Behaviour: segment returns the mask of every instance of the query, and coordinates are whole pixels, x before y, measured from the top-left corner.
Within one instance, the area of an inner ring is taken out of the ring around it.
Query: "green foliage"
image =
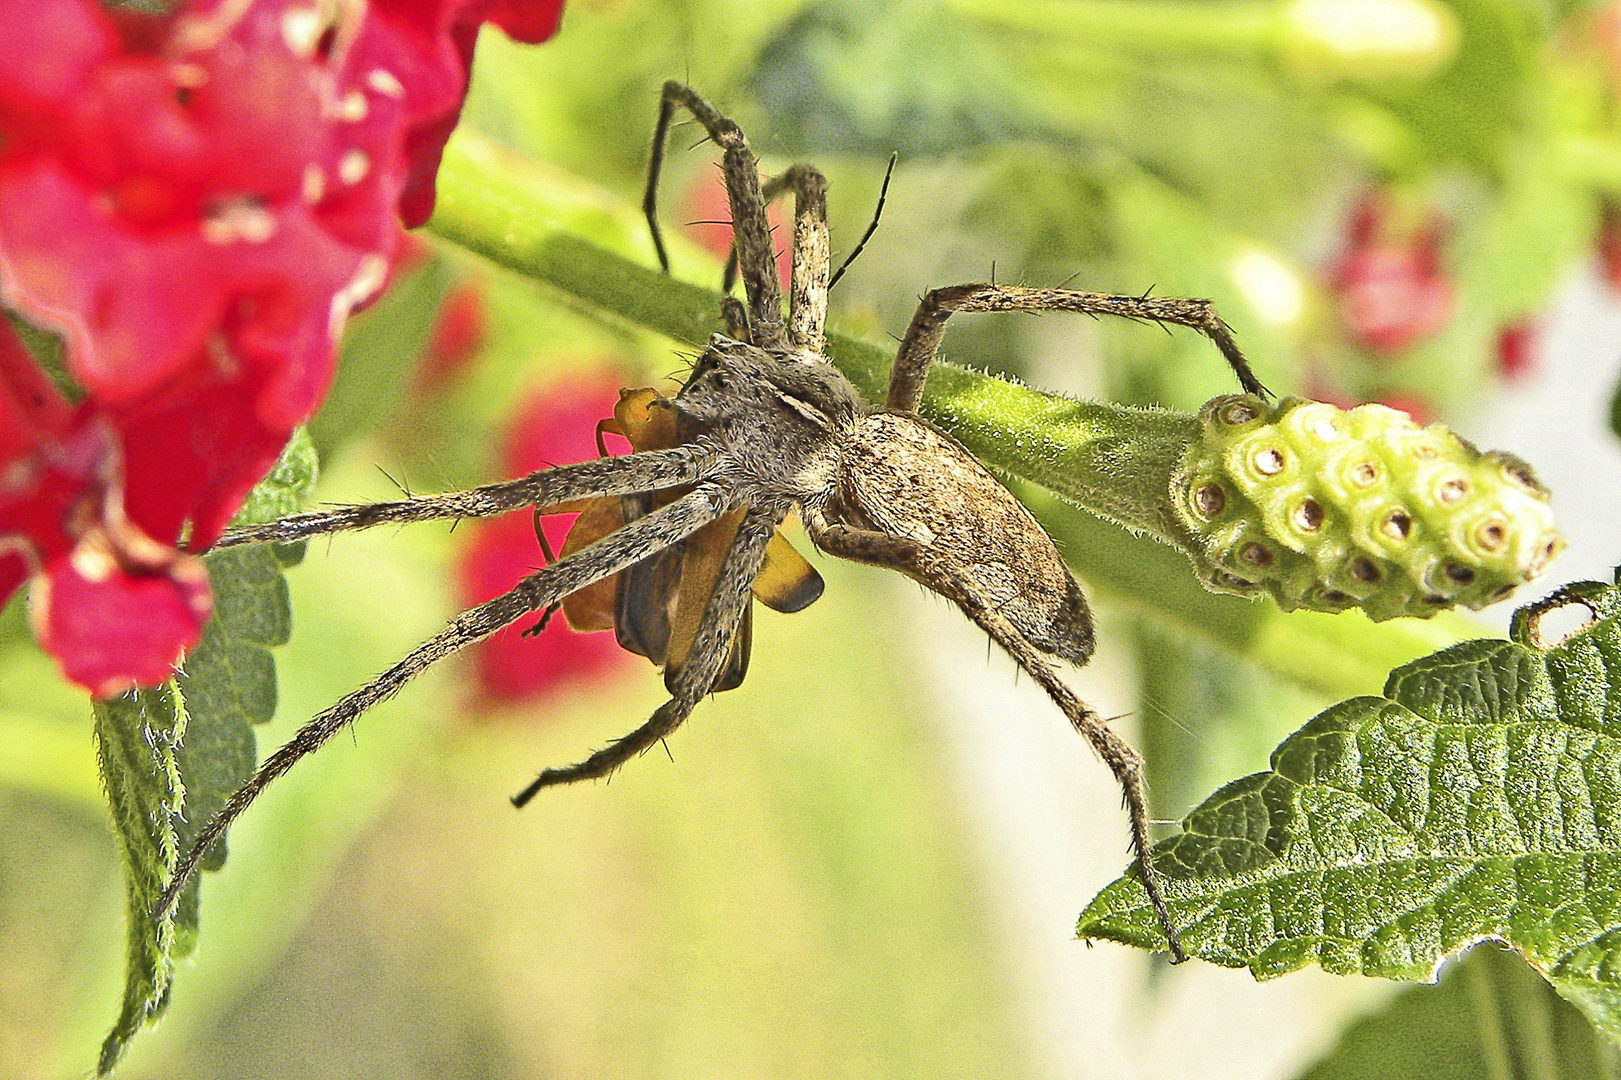
[[[198,880],[193,877],[174,909],[160,921],[150,915],[180,856],[211,817],[252,772],[257,760],[253,726],[271,719],[276,705],[275,669],[270,649],[287,642],[292,622],[282,567],[295,563],[299,548],[226,548],[205,557],[216,609],[197,648],[187,657],[182,671],[165,686],[94,705],[101,768],[126,871],[128,953],[122,1011],[103,1045],[98,1071],[103,1076],[112,1069],[139,1028],[159,1016],[167,1004],[174,961],[193,950],[198,928]],[[308,435],[300,430],[289,443],[269,475],[251,493],[235,520],[240,523],[273,519],[297,508],[314,483],[317,463]],[[203,869],[217,870],[226,859],[223,841],[207,857]]]
[[[1208,562],[1194,562],[1210,589],[1246,595],[1267,590],[1285,611],[1300,607],[1331,611],[1359,607],[1375,620],[1428,615],[1453,604],[1482,608],[1538,576],[1564,544],[1552,523],[1549,496],[1522,461],[1500,452],[1483,453],[1438,424],[1421,429],[1404,414],[1373,404],[1345,412],[1327,404],[1288,397],[1272,406],[1253,395],[1223,395],[1201,409],[1202,439],[1191,446],[1172,483],[1172,500]]]
[[[135,1032],[161,1014],[167,1003],[173,967],[174,918],[154,922],[149,913],[172,873],[180,854],[178,828],[186,794],[176,750],[184,737],[187,717],[184,704],[173,681],[160,688],[133,692],[114,700],[94,703],[95,732],[110,809],[124,862],[127,900],[127,969],[122,1008],[101,1049],[97,1074],[107,1075],[123,1054]]]
[[[440,487],[466,486],[490,456],[505,408],[536,374],[566,371],[576,355],[618,353],[627,368],[664,375],[677,368],[666,335],[688,348],[716,329],[718,263],[675,233],[683,180],[707,174],[707,150],[671,156],[667,217],[676,281],[651,271],[650,249],[635,207],[658,84],[682,76],[742,120],[771,169],[795,156],[826,166],[834,180],[834,241],[848,243],[865,224],[884,157],[903,151],[889,210],[873,245],[834,296],[837,360],[872,400],[919,289],[978,277],[1212,297],[1264,378],[1280,390],[1406,393],[1442,410],[1473,399],[1491,371],[1497,330],[1538,306],[1591,241],[1596,192],[1621,190],[1609,95],[1585,87],[1555,17],[1574,5],[1451,0],[1457,58],[1430,78],[1331,68],[1335,60],[1275,33],[1283,3],[922,0],[878,8],[851,0],[646,0],[643,4],[569,5],[563,33],[540,51],[485,34],[479,48],[471,124],[545,163],[537,166],[463,133],[447,154],[434,230],[515,273],[490,272],[492,302],[508,311],[452,405],[405,401],[405,410],[438,410],[436,439],[400,422],[408,368],[425,338],[448,268],[441,262],[403,280],[370,313],[354,321],[328,409],[312,425],[323,450],[354,445]],[[710,735],[735,739],[724,785],[695,800],[689,784],[672,782],[643,818],[490,825],[471,810],[487,795],[491,774],[536,754],[462,729],[452,739],[432,725],[455,712],[456,694],[408,700],[322,782],[263,806],[254,872],[214,882],[210,942],[216,942],[158,1039],[233,1010],[280,961],[341,851],[382,812],[406,771],[439,732],[434,760],[478,752],[459,803],[435,787],[414,839],[440,845],[438,873],[423,873],[411,848],[381,890],[390,898],[301,958],[310,983],[391,916],[395,881],[414,891],[396,932],[424,939],[417,912],[445,909],[448,945],[417,943],[411,955],[464,1007],[461,964],[475,938],[512,983],[570,985],[570,1008],[589,1012],[571,980],[634,952],[635,963],[600,977],[605,986],[647,985],[658,963],[690,990],[695,970],[715,981],[608,1026],[615,1047],[653,1053],[671,1033],[696,1041],[706,1029],[683,1010],[727,1000],[738,965],[788,944],[806,969],[829,965],[817,952],[825,899],[876,889],[836,950],[873,964],[861,990],[895,1004],[895,1017],[879,1013],[830,974],[821,992],[849,1007],[845,1033],[870,1024],[891,1042],[873,1060],[954,1063],[949,1041],[906,1025],[913,1004],[938,991],[942,1015],[974,1000],[1001,957],[965,959],[940,943],[987,940],[969,921],[976,885],[901,859],[957,839],[917,807],[933,798],[909,758],[885,766],[874,748],[891,716],[925,716],[926,701],[886,704],[844,639],[789,642],[797,662],[817,671],[826,714],[804,726],[802,754],[779,767],[802,807],[780,827],[750,739],[792,757],[797,703],[772,705],[773,726],[700,724],[686,745]],[[1338,698],[1377,688],[1391,668],[1474,632],[1460,616],[1372,625],[1360,614],[1282,613],[1273,605],[1205,592],[1182,554],[1074,509],[1074,504],[1144,529],[1186,529],[1176,518],[1134,519],[1109,493],[1123,460],[1106,442],[1105,409],[945,366],[930,380],[928,415],[1014,480],[1097,596],[1127,602],[1147,621],[1193,630],[1211,647],[1203,668],[1172,669],[1174,649],[1153,653],[1151,693],[1182,679],[1176,714],[1192,730],[1150,764],[1167,810],[1253,766],[1285,715],[1269,682],[1231,662],[1235,655],[1296,692]],[[96,718],[130,876],[130,985],[111,1054],[164,1000],[170,964],[196,937],[195,890],[171,927],[150,927],[142,896],[254,759],[254,728],[275,707],[271,648],[286,637],[287,613],[279,570],[300,552],[223,553],[208,559],[221,614],[175,689]],[[1348,926],[1392,897],[1411,899],[1421,873],[1391,854],[1405,841],[1377,813],[1347,825],[1333,816],[1352,796],[1287,762],[1212,818],[1242,835],[1209,849],[1252,878],[1251,895],[1211,886],[1220,902],[1279,912],[1278,926],[1313,903]],[[1406,355],[1371,357],[1347,344],[1334,324],[1334,224],[1369,185],[1395,183],[1441,209],[1457,317]],[[442,561],[402,559],[388,595],[354,613],[354,583],[339,578],[300,610],[310,664],[284,683],[288,714],[301,719],[393,658],[449,607]],[[1531,755],[1481,790],[1512,809],[1536,802],[1521,778],[1537,775],[1562,795],[1581,786],[1561,774],[1543,716],[1465,723],[1431,717],[1423,691],[1361,718],[1329,711],[1370,736],[1355,748],[1362,773],[1385,782],[1373,793],[1413,799],[1425,746]],[[1203,400],[1231,388],[1207,344],[1191,334],[1106,325],[1100,346],[1106,396],[1185,410],[1134,413],[1136,462],[1170,474]],[[961,362],[1028,373],[1030,320],[955,319],[946,345]],[[1465,886],[1504,862],[1528,875],[1549,858],[1495,849],[1512,832],[1483,807],[1457,839]],[[1490,701],[1510,671],[1483,645],[1448,654],[1457,666],[1415,665],[1469,707]],[[1442,1008],[1413,1018],[1463,1076],[1494,1057],[1485,1034],[1448,1043],[1433,1033],[1472,1022]],[[1286,318],[1263,308],[1236,273],[1239,257],[1262,252],[1300,301]],[[1408,968],[1380,953],[1352,961],[1349,932],[1309,947],[1338,969],[1425,974],[1435,957],[1414,946]],[[253,521],[295,510],[313,475],[313,458],[286,459]],[[1350,835],[1347,864],[1267,878],[1298,855],[1294,842]],[[1574,900],[1535,913],[1557,930],[1602,899],[1563,864],[1548,876]],[[771,873],[744,875],[704,860],[788,835]],[[480,848],[448,839],[462,819],[517,837],[491,848],[497,871],[480,878]],[[1566,973],[1560,989],[1608,1013],[1609,984]],[[1243,962],[1267,971],[1305,962],[1280,937]],[[233,1074],[250,1024],[224,1028],[211,1053]],[[1604,679],[1568,680],[1563,708],[1606,700]],[[790,1054],[818,1033],[813,1009],[784,1007],[803,1028],[780,1040]],[[768,910],[773,922],[735,953],[729,933]],[[509,923],[466,918],[472,888]],[[566,1008],[545,1023],[570,1033],[575,1049],[590,1046]],[[846,793],[825,777],[855,762],[863,780]],[[515,889],[501,851],[535,859]],[[636,950],[624,950],[626,913],[648,924]],[[389,538],[388,560],[414,548],[423,529]],[[63,377],[59,340],[29,340]],[[1501,1027],[1519,1038],[1529,1014],[1500,1008]],[[1370,1075],[1367,1053],[1324,1076]],[[1324,729],[1344,771],[1352,739]],[[568,754],[577,738],[548,741],[541,761]],[[618,808],[637,791],[629,776],[611,790]],[[1575,725],[1603,746],[1603,718]],[[1579,1036],[1556,1011],[1560,1047]],[[1201,674],[1228,677],[1205,701]],[[873,820],[898,831],[876,849]],[[323,819],[334,804],[347,813],[341,827]]]
[[[1320,713],[1275,750],[1271,769],[1227,784],[1186,817],[1182,833],[1155,846],[1155,862],[1166,879],[1166,893],[1189,954],[1270,979],[1315,961],[1328,970],[1406,980],[1430,979],[1442,958],[1486,937],[1504,940],[1518,950],[1611,1038],[1621,1040],[1621,907],[1621,743],[1612,729],[1620,693],[1610,675],[1621,652],[1621,588],[1586,582],[1558,595],[1591,611],[1593,620],[1551,648],[1541,642],[1539,609],[1525,607],[1516,617],[1512,640],[1463,643],[1392,672],[1382,697],[1352,698]],[[1136,878],[1127,875],[1104,890],[1081,915],[1079,934],[1149,947],[1163,942]]]
[[[1333,1051],[1301,1075],[1300,1080],[1480,1080],[1610,1080],[1621,1067],[1621,1054],[1600,1036],[1577,1009],[1560,998],[1546,982],[1509,951],[1483,944],[1441,970],[1439,985],[1408,988],[1383,1009],[1351,1026]]]

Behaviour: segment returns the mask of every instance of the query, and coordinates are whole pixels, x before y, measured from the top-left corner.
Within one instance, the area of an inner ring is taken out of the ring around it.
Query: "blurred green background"
[[[803,614],[757,618],[753,667],[743,688],[708,701],[675,739],[605,784],[548,793],[519,815],[504,802],[540,766],[570,761],[642,721],[661,697],[651,668],[578,656],[546,636],[502,645],[501,664],[535,665],[527,686],[497,685],[473,657],[431,673],[272,789],[232,832],[228,865],[203,883],[201,945],[179,972],[169,1013],[121,1066],[122,1077],[1291,1077],[1618,1075],[1614,1053],[1515,960],[1480,951],[1430,991],[1303,973],[1278,982],[1071,941],[1075,914],[1128,860],[1114,782],[1044,700],[949,609],[900,579],[819,559],[828,594]],[[660,83],[681,77],[741,123],[769,169],[808,159],[827,171],[836,255],[862,234],[891,150],[901,155],[879,232],[832,297],[837,329],[878,340],[900,333],[923,289],[978,278],[1215,298],[1274,391],[1395,403],[1477,435],[1576,368],[1584,397],[1557,417],[1605,411],[1616,357],[1560,357],[1556,299],[1586,289],[1586,319],[1608,319],[1621,264],[1616,12],[1612,5],[1501,0],[1175,0],[705,2],[572,0],[557,39],[539,49],[482,39],[465,125],[537,162],[560,200],[596,209],[572,229],[650,263],[635,214]],[[564,453],[547,435],[546,405],[638,386],[677,375],[687,361],[665,340],[428,238],[392,293],[352,327],[338,387],[312,429],[324,461],[319,499],[336,503],[472,485],[511,472],[515,455]],[[20,1079],[86,1075],[119,997],[122,890],[83,702],[33,647],[14,603],[0,642],[0,1072]],[[1270,747],[1328,700],[1117,595],[1100,597],[1102,654],[1074,683],[1149,753],[1157,813],[1175,819],[1221,782],[1263,766]],[[477,530],[423,526],[317,542],[291,574],[295,637],[278,655],[282,701],[262,748],[397,658],[468,601],[458,586],[482,564]],[[954,319],[947,357],[1066,392],[1187,408],[1231,387],[1225,366],[1197,337],[1075,319]],[[683,277],[718,284],[714,233],[681,224],[723,215],[712,151],[678,130],[662,200]],[[589,423],[574,419],[574,457],[589,454]],[[1593,496],[1558,504],[1570,526]],[[1600,527],[1599,566],[1619,554]]]

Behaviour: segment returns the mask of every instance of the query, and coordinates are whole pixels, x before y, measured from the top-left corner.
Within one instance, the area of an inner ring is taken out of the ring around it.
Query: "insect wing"
[[[618,574],[593,583],[561,600],[562,610],[570,627],[581,632],[608,630],[615,625],[616,599]],[[618,498],[591,499],[572,526],[560,551],[560,557],[566,557],[621,528],[625,524]]]
[[[659,666],[666,663],[682,573],[684,543],[656,553],[621,572],[617,577],[613,624],[618,642],[623,649],[647,657]]]
[[[773,535],[767,547],[765,564],[753,585],[754,595],[769,608],[780,613],[793,613],[804,609],[821,596],[824,590],[824,582],[820,575],[779,531]]]

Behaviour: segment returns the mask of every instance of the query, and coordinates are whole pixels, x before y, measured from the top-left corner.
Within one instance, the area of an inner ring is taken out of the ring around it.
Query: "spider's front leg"
[[[906,332],[893,367],[886,406],[897,411],[916,412],[921,401],[927,373],[937,353],[946,322],[953,312],[1036,312],[1061,311],[1095,315],[1114,315],[1130,319],[1185,326],[1205,334],[1222,352],[1245,391],[1263,397],[1268,395],[1234,341],[1231,331],[1208,300],[1125,296],[1066,290],[974,283],[932,290],[923,299]]]
[[[152,914],[156,919],[167,912],[204,855],[266,787],[375,705],[389,697],[436,662],[493,633],[530,612],[540,610],[594,582],[610,576],[683,539],[731,509],[732,499],[719,488],[701,484],[697,489],[587,547],[527,576],[511,591],[460,614],[443,630],[369,683],[352,692],[305,724],[288,742],[269,757],[201,832],[190,851],[186,852]]]
[[[807,515],[806,528],[813,542],[824,551],[850,560],[897,570],[953,601],[1040,685],[1073,726],[1103,759],[1121,786],[1131,824],[1132,842],[1146,894],[1164,930],[1173,962],[1181,963],[1187,958],[1166,904],[1152,860],[1147,797],[1141,755],[1109,727],[1097,713],[1082,702],[1059,677],[1040,650],[1027,639],[1004,614],[1004,603],[986,594],[972,573],[965,573],[951,554],[933,550],[931,545],[879,531],[829,523]],[[1086,635],[1086,654],[1090,654],[1090,634]]]
[[[731,212],[734,242],[748,300],[753,342],[763,347],[785,348],[789,341],[782,322],[780,285],[776,273],[774,245],[770,233],[757,160],[739,126],[682,83],[672,80],[664,84],[652,145],[643,209],[661,266],[668,273],[669,262],[657,216],[657,192],[669,129],[676,109],[685,107],[723,151],[722,164]]]
[[[542,788],[606,776],[678,728],[715,685],[726,666],[732,643],[749,603],[753,582],[763,566],[767,545],[788,511],[786,506],[775,508],[750,507],[724,560],[685,663],[666,678],[672,696],[645,724],[572,766],[546,769],[511,800],[517,807],[525,806]]]
[[[795,214],[793,234],[789,305],[789,332],[793,345],[820,357],[825,349],[825,334],[831,266],[831,247],[827,221],[826,180],[819,170],[805,164],[795,164],[782,173],[767,180],[761,191],[767,204],[787,190],[795,194]]]
[[[625,495],[680,486],[701,479],[716,458],[712,448],[696,443],[615,458],[606,458],[540,470],[528,476],[468,490],[303,513],[231,530],[215,541],[214,549],[253,543],[289,543],[336,532],[447,518],[457,519],[489,517],[528,507],[555,512],[564,505],[585,498]]]

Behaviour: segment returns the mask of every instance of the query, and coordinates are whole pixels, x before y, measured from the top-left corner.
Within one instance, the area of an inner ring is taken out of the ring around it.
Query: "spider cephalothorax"
[[[672,115],[685,108],[721,149],[746,305],[728,297],[721,307],[727,334],[712,336],[677,395],[666,401],[650,391],[627,391],[609,427],[632,440],[633,454],[560,467],[471,491],[306,514],[230,533],[221,544],[280,541],[384,523],[498,514],[520,507],[583,511],[560,559],[523,579],[509,592],[464,613],[389,670],[313,719],[267,761],[200,836],[161,903],[167,907],[209,846],[266,785],[427,666],[527,614],[562,606],[576,625],[616,629],[622,643],[663,665],[670,698],[644,725],[574,765],[545,770],[513,800],[521,805],[547,786],[606,775],[677,728],[706,694],[741,682],[747,659],[751,592],[779,611],[797,610],[820,594],[820,579],[775,531],[796,510],[813,544],[826,553],[899,571],[953,601],[1030,675],[1105,761],[1123,788],[1141,878],[1175,959],[1184,954],[1153,869],[1141,757],[1059,678],[1049,657],[1084,665],[1094,649],[1093,622],[1080,589],[1036,519],[959,442],[916,415],[945,323],[956,311],[1060,311],[1113,315],[1192,327],[1211,339],[1233,368],[1259,423],[1265,392],[1208,302],[978,284],[934,290],[925,296],[898,349],[884,406],[872,409],[823,354],[830,267],[824,179],[801,164],[763,182],[743,132],[682,84],[664,86],[644,206],[660,260],[668,269],[656,219],[656,189]],[[1261,569],[1288,561],[1242,507],[1271,497],[1261,480],[1245,486],[1198,451],[1198,425],[1217,418],[1166,419],[1189,430],[1177,435],[1187,459],[1163,464],[1162,506],[1137,518],[1110,508],[1117,520],[1176,539],[1177,530],[1246,537],[1243,581],[1190,542],[1184,545],[1213,586],[1231,579],[1254,592]],[[789,191],[794,197],[793,266],[785,319],[766,213],[767,202]],[[1534,513],[1528,526],[1492,535],[1491,553],[1552,550],[1558,536]],[[1319,510],[1311,531],[1332,532],[1346,512],[1332,489],[1312,487],[1304,498]],[[1485,557],[1437,542],[1431,562],[1446,568]],[[1376,564],[1353,545],[1324,566]],[[1494,573],[1522,581],[1530,572],[1517,555]],[[1192,524],[1179,524],[1168,501],[1179,496],[1192,507]],[[1534,489],[1525,497],[1540,508],[1547,497]],[[1476,485],[1501,480],[1485,468]]]

